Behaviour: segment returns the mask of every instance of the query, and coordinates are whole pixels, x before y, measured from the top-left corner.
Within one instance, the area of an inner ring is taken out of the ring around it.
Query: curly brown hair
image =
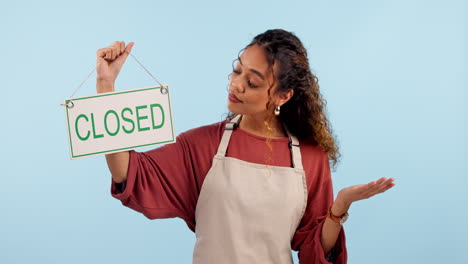
[[[300,139],[321,147],[328,153],[329,160],[335,168],[341,155],[326,114],[326,101],[322,96],[319,89],[318,78],[311,72],[308,59],[307,52],[302,43],[294,33],[279,29],[272,29],[258,35],[243,49],[245,49],[253,45],[259,45],[266,53],[270,69],[273,69],[273,64],[279,63],[276,81],[278,84],[275,93],[281,93],[292,89],[294,93],[290,100],[281,106],[279,118],[291,133]],[[233,117],[232,113],[227,117]]]

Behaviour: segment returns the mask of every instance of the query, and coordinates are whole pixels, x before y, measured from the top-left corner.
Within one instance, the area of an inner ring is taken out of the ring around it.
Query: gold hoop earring
[[[274,114],[275,116],[279,116],[280,114],[280,106],[276,106],[275,111],[274,109]]]

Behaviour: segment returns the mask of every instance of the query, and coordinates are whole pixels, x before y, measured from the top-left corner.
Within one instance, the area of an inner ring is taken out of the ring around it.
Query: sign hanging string
[[[163,86],[154,76],[132,53],[129,53],[130,56],[147,72],[150,76],[153,79],[160,85],[162,94],[167,94],[168,92],[168,88]],[[103,61],[100,61],[96,66],[85,78],[75,90],[69,98],[73,98],[75,94],[84,84],[92,75]],[[64,104],[60,104],[61,106],[65,106],[69,108],[71,108],[74,106],[72,100],[66,100],[68,101]]]

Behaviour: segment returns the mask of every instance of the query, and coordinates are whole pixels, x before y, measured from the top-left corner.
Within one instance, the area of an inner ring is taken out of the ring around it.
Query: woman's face
[[[280,100],[275,93],[276,88],[276,82],[273,74],[269,66],[265,52],[259,45],[252,45],[245,50],[235,64],[230,79],[228,101],[228,108],[232,113],[252,116],[265,117],[273,113],[274,108],[278,105]],[[267,109],[267,104],[270,99],[268,93],[271,86],[270,95],[271,99],[269,109]],[[275,86],[271,87],[274,82]]]

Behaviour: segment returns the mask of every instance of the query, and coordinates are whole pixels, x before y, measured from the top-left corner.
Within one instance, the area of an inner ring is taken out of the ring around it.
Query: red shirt
[[[195,210],[198,198],[205,176],[211,167],[213,158],[217,151],[224,129],[224,125],[227,121],[217,123],[193,129],[179,135],[175,143],[166,145],[146,152],[140,152],[130,151],[128,174],[123,193],[119,185],[112,181],[111,192],[112,196],[120,200],[122,204],[143,214],[150,219],[155,219],[179,217],[183,219],[191,230],[195,232]],[[347,253],[343,228],[332,252],[325,258],[320,241],[321,230],[328,208],[333,204],[333,190],[327,153],[321,148],[301,141],[300,146],[303,167],[305,171],[308,194],[308,198],[306,210],[291,243],[292,249],[298,251],[300,264],[333,263],[343,264],[347,262]],[[271,139],[270,149],[265,138],[255,135],[238,128],[233,131],[227,151],[226,156],[254,163],[291,167],[291,157],[288,138]]]

